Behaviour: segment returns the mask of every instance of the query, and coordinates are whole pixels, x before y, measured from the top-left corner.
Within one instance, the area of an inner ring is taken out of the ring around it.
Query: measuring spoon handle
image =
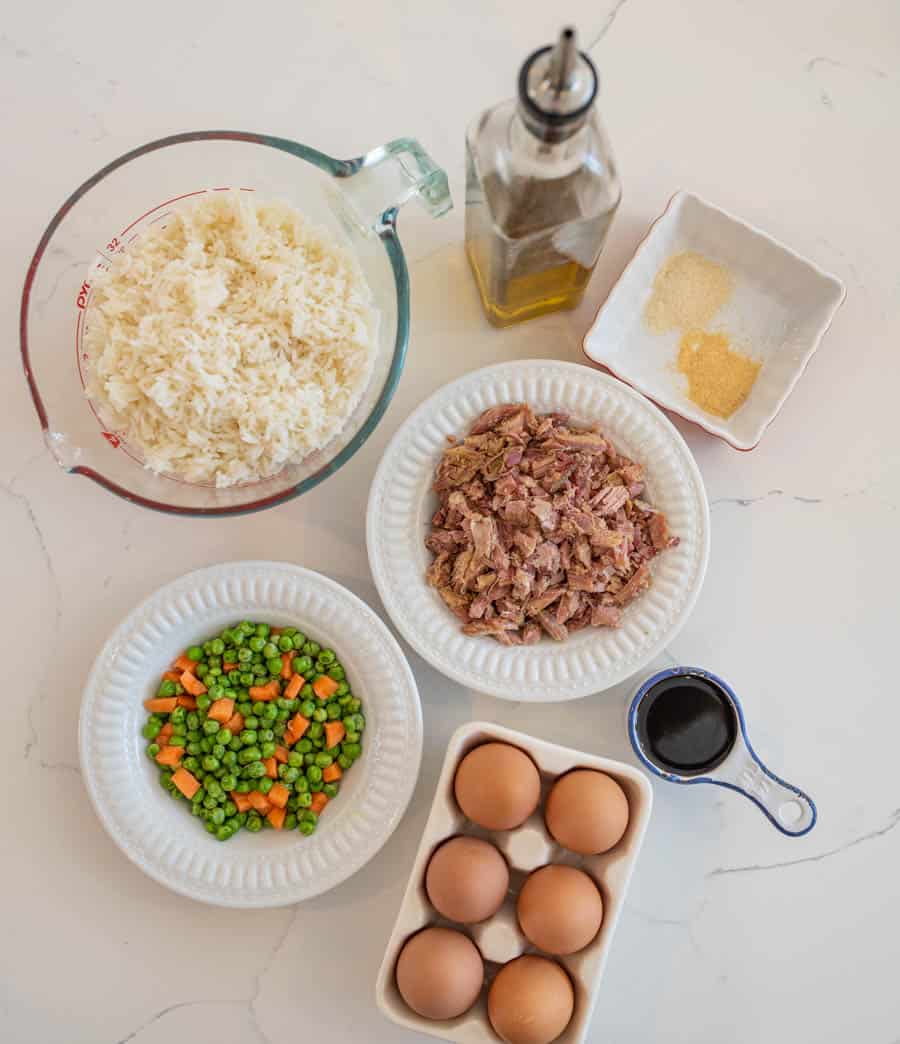
[[[793,837],[801,836],[813,828],[817,819],[817,810],[814,802],[806,793],[772,773],[760,760],[746,741],[740,757],[735,759],[729,758],[726,771],[709,773],[711,780],[738,791],[755,803],[764,813],[776,828],[784,834]]]

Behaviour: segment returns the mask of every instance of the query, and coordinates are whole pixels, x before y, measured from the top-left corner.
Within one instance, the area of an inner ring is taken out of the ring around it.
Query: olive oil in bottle
[[[599,86],[591,59],[577,50],[574,29],[564,29],[556,45],[535,51],[525,62],[519,76],[519,99],[504,102],[481,115],[467,132],[466,249],[488,318],[497,326],[506,326],[558,309],[577,306],[594,269],[622,193],[607,139],[594,104]]]

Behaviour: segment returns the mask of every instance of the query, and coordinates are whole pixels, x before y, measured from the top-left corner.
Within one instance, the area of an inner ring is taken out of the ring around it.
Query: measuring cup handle
[[[411,199],[417,198],[432,217],[440,217],[453,207],[446,172],[435,163],[417,140],[401,137],[343,164],[344,169],[340,176],[346,179],[341,185],[346,204],[353,210],[357,223],[364,229],[378,228],[387,216]]]
[[[817,811],[813,800],[803,791],[778,777],[762,764],[748,746],[733,773],[729,773],[730,778],[719,781],[742,793],[760,807],[776,828],[786,835],[796,837],[804,835],[812,829],[817,819]]]

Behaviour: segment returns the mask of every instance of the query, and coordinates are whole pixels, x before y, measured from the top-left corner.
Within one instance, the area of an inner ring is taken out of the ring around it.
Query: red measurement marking
[[[78,310],[84,310],[86,306],[88,294],[90,290],[90,282],[83,282],[77,296],[76,303]]]
[[[207,190],[199,190],[188,193],[169,199],[150,209],[141,215],[125,228],[120,234],[119,238],[124,237],[128,231],[145,218],[157,210],[174,202],[200,194],[204,194]]]
[[[114,448],[118,449],[120,445],[120,439],[114,433],[106,431],[102,431],[103,436],[110,444]]]

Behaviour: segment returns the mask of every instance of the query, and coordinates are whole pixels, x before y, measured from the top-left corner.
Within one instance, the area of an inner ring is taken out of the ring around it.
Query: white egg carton
[[[495,1044],[498,1040],[487,1017],[487,991],[500,966],[524,953],[541,953],[521,934],[516,917],[516,897],[529,872],[550,862],[581,867],[593,877],[603,896],[604,916],[600,932],[590,945],[574,955],[555,959],[567,970],[575,990],[575,1009],[570,1023],[558,1040],[559,1044],[579,1044],[584,1040],[615,930],[651,813],[652,791],[649,781],[638,769],[623,763],[567,748],[490,723],[474,721],[459,728],[450,740],[430,814],[376,982],[376,1002],[385,1015],[399,1025],[461,1044]],[[407,938],[430,925],[444,925],[464,932],[476,943],[485,961],[485,986],[472,1009],[455,1019],[438,1021],[422,1018],[406,1006],[396,986],[395,964]],[[490,832],[468,821],[456,803],[452,786],[457,765],[469,750],[487,741],[502,741],[521,748],[531,756],[541,773],[541,801],[535,813],[519,828],[504,832]],[[510,865],[510,890],[505,902],[494,918],[474,926],[459,925],[440,916],[429,903],[423,882],[430,857],[442,842],[460,833],[493,841]],[[606,772],[622,786],[629,803],[629,822],[625,835],[615,848],[600,856],[582,857],[559,846],[547,832],[543,817],[544,801],[555,778],[577,767]]]

